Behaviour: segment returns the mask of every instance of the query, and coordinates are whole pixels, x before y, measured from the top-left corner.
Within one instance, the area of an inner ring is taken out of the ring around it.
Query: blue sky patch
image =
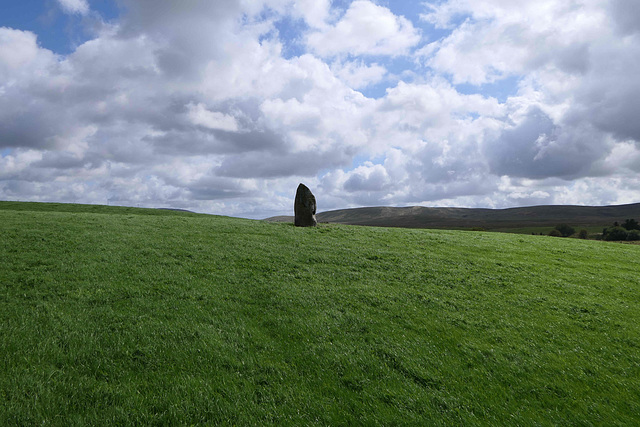
[[[480,85],[475,85],[467,83],[455,85],[456,90],[461,93],[466,95],[477,94],[487,97],[495,97],[499,102],[504,103],[508,97],[516,95],[518,90],[518,86],[522,76],[513,75],[496,81],[492,83],[488,83]]]

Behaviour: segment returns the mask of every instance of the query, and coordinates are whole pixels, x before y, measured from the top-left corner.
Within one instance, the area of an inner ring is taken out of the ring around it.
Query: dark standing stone
[[[309,189],[302,183],[298,186],[295,198],[294,207],[295,218],[294,222],[295,226],[308,227],[317,225],[317,221],[315,216],[316,212],[316,201],[315,197]]]

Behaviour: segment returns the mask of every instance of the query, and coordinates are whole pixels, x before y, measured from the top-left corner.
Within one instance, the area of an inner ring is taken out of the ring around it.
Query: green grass
[[[640,247],[603,242],[496,233],[375,228],[331,225],[302,229],[289,225],[168,211],[62,205],[0,203],[0,425],[129,425],[133,424],[342,425],[639,425],[640,421]]]

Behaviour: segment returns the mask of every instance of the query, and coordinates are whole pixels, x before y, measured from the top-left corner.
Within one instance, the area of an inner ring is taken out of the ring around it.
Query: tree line
[[[603,228],[602,239],[609,241],[636,241],[640,240],[640,223],[634,219],[627,219],[621,224],[616,221],[612,226]],[[574,228],[567,224],[558,224],[549,234],[550,236],[561,237],[568,237],[572,236],[577,232]],[[587,239],[589,235],[588,231],[585,229],[581,229],[576,236],[582,239]]]

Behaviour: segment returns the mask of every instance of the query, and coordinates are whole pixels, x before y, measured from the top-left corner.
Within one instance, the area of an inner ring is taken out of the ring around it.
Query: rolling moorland
[[[467,229],[482,228],[488,231],[499,231],[529,234],[533,232],[545,234],[558,224],[566,223],[577,229],[584,228],[595,234],[612,225],[614,221],[623,221],[628,218],[640,218],[640,203],[623,205],[591,207],[592,206],[541,206],[501,209],[439,208],[417,207],[369,207],[337,210],[318,213],[317,218],[319,222],[370,226],[441,229]],[[280,216],[266,219],[273,222],[293,222],[293,216]]]
[[[313,228],[176,211],[79,205],[0,202],[0,425],[130,425],[134,424],[293,425],[638,425],[640,421],[640,246],[597,241],[514,234],[322,224]]]

